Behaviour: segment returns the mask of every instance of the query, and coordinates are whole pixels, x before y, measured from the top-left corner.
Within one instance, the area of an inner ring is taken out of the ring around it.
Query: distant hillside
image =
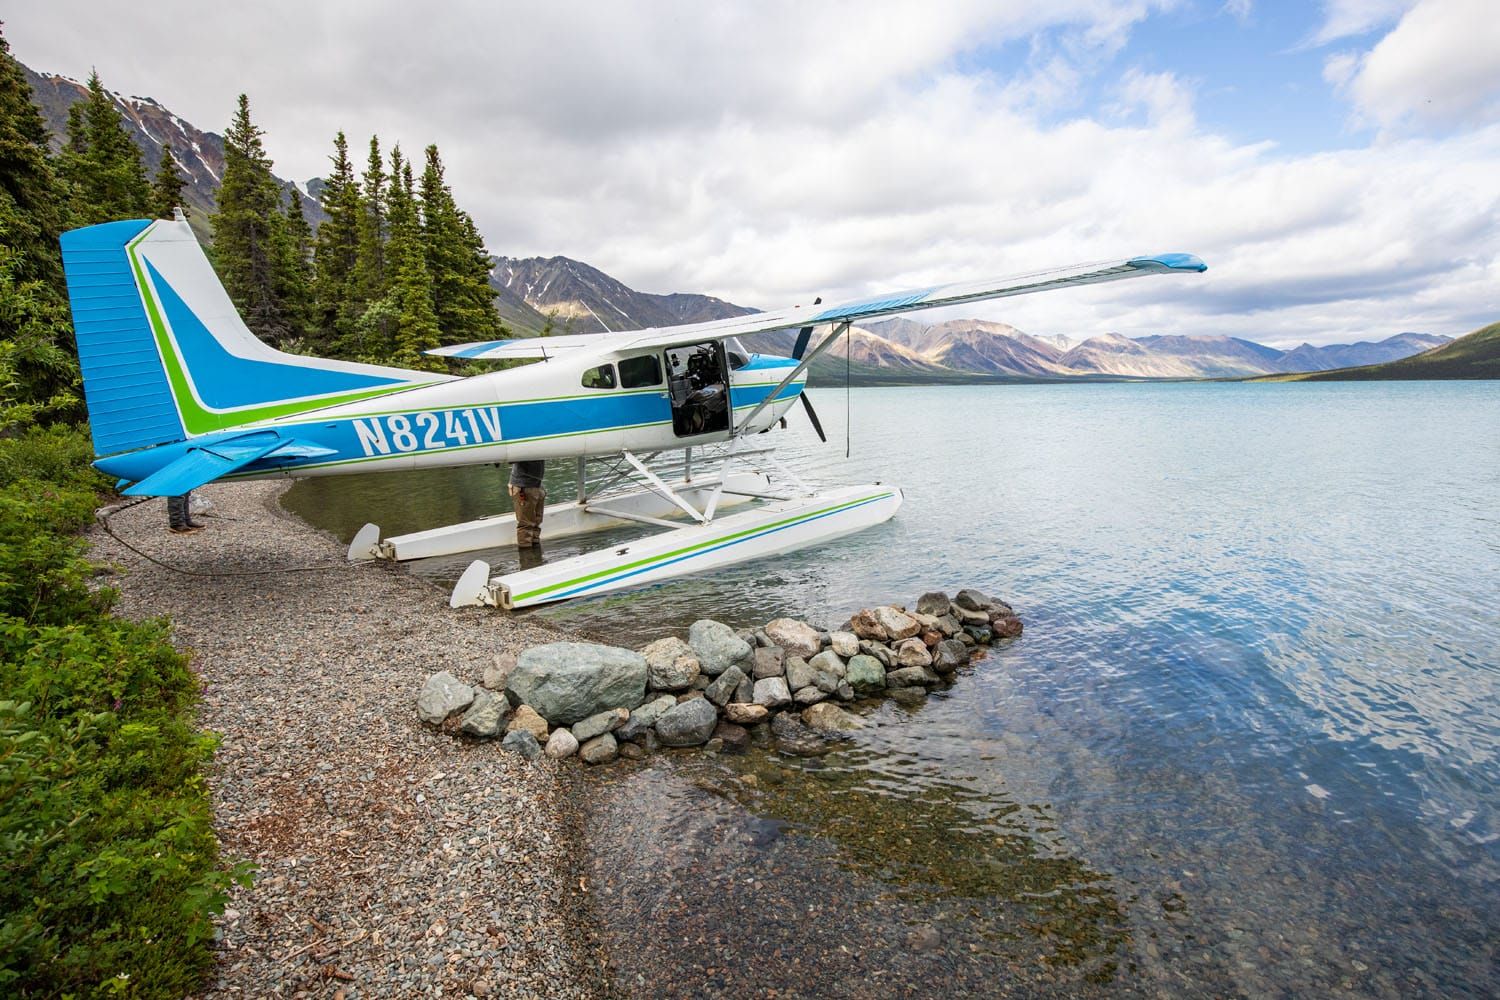
[[[1425,334],[1405,332],[1378,342],[1363,341],[1347,345],[1329,345],[1318,347],[1305,343],[1283,355],[1280,367],[1272,370],[1286,372],[1306,372],[1376,364],[1399,360],[1448,343],[1450,339]]]
[[[1325,371],[1281,375],[1255,381],[1344,381],[1361,380],[1500,379],[1500,321],[1420,354],[1387,363]]]
[[[149,97],[126,96],[110,91],[127,131],[142,153],[148,179],[156,174],[161,158],[163,143],[171,143],[180,174],[185,178],[184,201],[189,220],[200,239],[207,240],[217,191],[224,167],[223,136],[201,130]],[[86,85],[66,77],[36,72],[23,66],[36,103],[52,135],[52,149],[60,150],[66,137],[69,107],[87,94]],[[315,228],[326,218],[316,198],[303,189],[304,214]],[[292,182],[277,178],[284,191],[292,188]]]

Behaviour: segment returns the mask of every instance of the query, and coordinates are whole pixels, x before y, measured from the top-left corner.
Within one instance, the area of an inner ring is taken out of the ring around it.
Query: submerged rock
[[[778,749],[784,752],[800,756],[814,756],[828,752],[834,747],[825,736],[805,724],[793,714],[778,714],[771,721],[771,731],[775,738]]]
[[[717,713],[714,705],[704,698],[696,698],[676,705],[666,711],[657,719],[654,727],[661,744],[671,747],[684,747],[701,745],[709,739],[717,722]]]
[[[921,687],[901,687],[892,689],[889,693],[892,700],[904,707],[913,708],[924,703],[927,697],[927,691]]]
[[[789,618],[780,618],[767,623],[764,632],[774,645],[782,648],[789,655],[801,656],[804,660],[812,657],[820,650],[822,643],[818,631],[805,623]]]
[[[805,709],[801,714],[802,721],[809,727],[822,732],[844,732],[858,729],[864,727],[864,721],[857,716],[829,702],[823,702]]]
[[[730,752],[739,752],[747,748],[750,742],[750,734],[748,729],[741,725],[727,721],[720,721],[713,731],[711,738],[721,741],[723,749]]]
[[[464,683],[447,671],[441,671],[428,678],[417,698],[417,712],[422,721],[439,726],[453,713],[467,708],[475,699],[475,689]]]
[[[647,662],[641,654],[627,649],[590,643],[560,642],[530,648],[522,653],[506,687],[507,693],[533,708],[552,724],[570,725],[611,707],[636,708],[644,700],[648,671]]]
[[[703,619],[691,624],[688,635],[688,643],[699,658],[701,671],[710,676],[718,676],[731,665],[747,659],[751,654],[751,646],[741,638],[728,625],[709,619]]]

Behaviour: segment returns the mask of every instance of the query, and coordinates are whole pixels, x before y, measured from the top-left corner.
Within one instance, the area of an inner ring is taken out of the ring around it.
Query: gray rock
[[[662,745],[673,747],[699,746],[710,738],[717,723],[717,713],[713,704],[704,698],[696,698],[676,705],[666,711],[656,720],[655,731]]]
[[[953,602],[961,608],[973,611],[986,611],[993,603],[989,597],[976,589],[966,588],[958,592]]]
[[[502,748],[508,751],[518,753],[528,760],[533,760],[543,751],[536,737],[527,729],[512,729],[507,732],[501,744]]]
[[[417,697],[417,713],[423,721],[435,725],[441,725],[451,713],[465,709],[475,700],[474,688],[460,681],[447,671],[441,671],[429,677]]]
[[[762,679],[768,677],[780,676],[784,670],[784,662],[785,652],[780,646],[771,646],[756,649],[753,654],[753,662],[752,675],[754,679]]]
[[[630,713],[630,717],[616,731],[617,740],[630,740],[651,728],[663,713],[678,703],[673,695],[663,695],[641,706]]]
[[[494,738],[500,734],[504,722],[510,711],[509,703],[505,698],[496,696],[486,689],[480,688],[476,692],[472,703],[462,718],[459,731],[467,735],[483,738]]]
[[[945,639],[933,650],[933,667],[938,673],[943,674],[951,673],[967,663],[969,658],[968,649],[961,641],[954,639]]]
[[[845,679],[855,692],[863,694],[884,690],[886,684],[886,671],[880,661],[873,657],[861,654],[852,658],[847,665]]]
[[[1023,625],[1020,619],[1012,615],[1001,615],[997,614],[991,618],[991,625],[995,638],[1008,639],[1019,637],[1023,632]]]
[[[930,592],[922,595],[916,603],[916,611],[930,616],[941,616],[948,613],[950,598],[944,592]]]
[[[551,734],[544,748],[547,755],[554,759],[563,759],[577,752],[580,744],[569,730],[560,727]]]
[[[950,614],[945,614],[937,618],[935,626],[944,636],[951,638],[957,634],[960,630],[961,626],[957,619]]]
[[[619,758],[630,760],[640,760],[646,755],[647,751],[644,747],[635,743],[623,742],[618,745]]]
[[[862,640],[859,645],[861,654],[868,656],[873,656],[885,667],[890,667],[894,665],[894,657],[890,649],[882,643],[868,640]]]
[[[925,675],[922,667],[903,667],[886,673],[885,679],[887,686],[891,688],[920,687],[925,684]]]
[[[789,690],[794,691],[812,685],[814,676],[818,671],[805,660],[799,656],[789,656],[786,661],[786,684]]]
[[[987,626],[983,626],[965,625],[964,630],[970,636],[980,645],[987,645],[993,640],[994,634],[991,628]]]
[[[770,711],[766,706],[756,704],[732,702],[725,707],[725,717],[729,722],[742,725],[752,726],[765,721],[769,717]]]
[[[929,666],[933,660],[923,640],[916,638],[910,638],[902,641],[895,651],[897,664],[904,668]]]
[[[846,682],[840,682],[835,692],[835,696],[842,701],[850,701],[854,699],[855,695],[852,686]]]
[[[919,624],[911,617],[899,609],[887,606],[883,606],[873,609],[874,616],[887,634],[887,640],[893,642],[916,635],[920,628]]]
[[[709,740],[701,746],[705,753],[712,755],[716,755],[724,749],[724,740],[718,736],[711,736]]]
[[[888,693],[891,699],[904,707],[913,708],[924,703],[927,697],[927,691],[920,687],[904,687],[900,688],[894,688]]]
[[[736,690],[732,700],[736,702],[744,702],[748,703],[753,701],[753,690],[754,680],[747,676],[740,683]]]
[[[648,670],[645,658],[631,650],[589,643],[560,642],[529,648],[520,655],[517,667],[509,679],[506,690],[535,709],[552,724],[570,725],[611,707],[635,708],[641,704],[645,694]]]
[[[791,703],[792,698],[785,679],[781,677],[771,677],[756,681],[754,687],[754,703],[771,708],[777,708]]]
[[[624,708],[614,708],[593,715],[573,725],[572,734],[579,743],[583,744],[601,735],[617,730],[629,720],[631,713]]]
[[[858,638],[854,633],[846,631],[835,631],[830,633],[830,644],[832,652],[842,658],[846,659],[858,653]]]
[[[959,622],[961,626],[968,626],[972,625],[983,626],[987,625],[989,621],[989,616],[987,612],[980,610],[966,609],[955,603],[952,607],[952,614]]]
[[[978,644],[974,637],[965,630],[961,630],[955,635],[955,639],[959,640],[967,649],[971,649],[977,646]]]
[[[785,650],[788,655],[795,655],[807,659],[818,653],[822,645],[818,631],[805,623],[789,618],[779,618],[767,623],[764,631],[773,644]]]
[[[504,652],[495,656],[492,663],[484,668],[481,679],[483,686],[495,692],[502,691],[510,675],[518,662],[514,653]]]
[[[708,687],[712,684],[713,678],[706,674],[701,674],[694,679],[690,689],[697,691],[706,691]]]
[[[809,664],[816,671],[823,671],[838,677],[844,676],[845,670],[844,660],[834,650],[830,649],[821,652],[812,658]],[[856,643],[856,651],[859,645]]]
[[[836,691],[840,683],[840,677],[834,675],[825,671],[815,671],[813,678],[813,684],[826,693],[832,693]]]
[[[661,690],[682,690],[690,687],[701,671],[698,657],[687,643],[677,637],[667,637],[652,642],[642,649],[641,654],[648,665],[648,684],[651,688]]]
[[[731,665],[711,683],[705,691],[705,698],[717,706],[721,707],[729,702],[734,698],[739,687],[747,678],[743,671],[737,666]]]
[[[711,740],[720,740],[724,750],[731,752],[740,752],[748,747],[750,740],[749,730],[743,726],[729,721],[720,721],[714,729]]]
[[[751,646],[737,635],[728,625],[708,619],[703,619],[693,623],[689,630],[688,642],[699,659],[702,672],[710,676],[718,676],[731,665],[748,658],[751,654]]]
[[[822,732],[843,732],[863,728],[864,722],[859,717],[829,702],[824,702],[805,709],[801,715],[802,721],[812,729]]]
[[[825,753],[835,746],[819,732],[804,724],[801,720],[790,714],[778,714],[771,721],[770,726],[778,747],[783,752],[801,756],[814,756]]]
[[[618,743],[612,733],[605,733],[595,737],[582,745],[579,750],[579,757],[590,765],[609,763],[618,757]]]
[[[794,692],[793,699],[796,704],[805,706],[816,704],[823,701],[828,697],[828,693],[815,686],[809,685]]]

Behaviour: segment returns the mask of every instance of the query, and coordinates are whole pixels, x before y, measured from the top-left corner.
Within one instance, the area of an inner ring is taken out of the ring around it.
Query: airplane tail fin
[[[186,221],[138,220],[100,224],[62,234],[61,245],[95,453],[104,456],[185,440],[201,435],[448,380],[446,375],[287,354],[265,345],[246,327]]]

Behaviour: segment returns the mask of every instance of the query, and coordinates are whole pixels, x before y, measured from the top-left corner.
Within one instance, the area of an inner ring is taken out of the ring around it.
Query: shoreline
[[[95,524],[88,533],[94,562],[123,568],[104,580],[120,592],[117,613],[130,618],[168,617],[175,645],[190,655],[204,686],[198,724],[221,737],[210,776],[215,828],[225,860],[249,860],[259,868],[252,889],[235,889],[219,923],[218,972],[200,996],[290,995],[307,989],[340,996],[399,996],[438,991],[480,995],[593,998],[606,992],[588,902],[575,866],[581,834],[568,803],[573,779],[552,761],[529,762],[492,744],[467,745],[421,725],[411,707],[424,679],[436,669],[475,678],[496,654],[568,637],[548,627],[481,609],[450,610],[434,586],[396,567],[344,561],[343,546],[280,506],[286,482],[215,484],[197,492],[214,505],[203,532],[180,537],[167,532],[161,503],[149,502],[118,512],[110,523],[121,539],[164,563],[209,576],[183,575],[140,558]]]

